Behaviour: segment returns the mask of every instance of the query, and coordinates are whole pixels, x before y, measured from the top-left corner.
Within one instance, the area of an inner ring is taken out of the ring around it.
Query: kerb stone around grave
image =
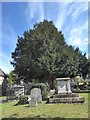
[[[37,100],[38,102],[42,102],[42,100],[41,89],[39,88],[34,88],[32,89],[31,90],[31,100]]]

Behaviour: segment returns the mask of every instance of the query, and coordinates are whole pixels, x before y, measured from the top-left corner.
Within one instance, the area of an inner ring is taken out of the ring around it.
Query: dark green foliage
[[[79,61],[78,72],[83,76],[84,80],[86,76],[88,73],[89,75],[90,63],[88,59],[87,60],[85,56],[87,55],[86,54],[82,55],[81,54]]]
[[[14,84],[16,81],[16,73],[15,75],[14,71],[11,71],[8,75],[7,73],[8,78],[9,79],[7,79],[9,84]]]
[[[55,26],[54,26],[52,21],[48,21],[44,20],[44,21],[34,25],[34,28],[24,32],[23,37],[18,37],[17,45],[15,50],[12,54],[12,58],[13,60],[11,63],[13,64],[15,73],[18,74],[18,78],[19,80],[24,79],[25,82],[31,81],[32,83],[32,79],[40,80],[39,81],[39,82],[43,82],[47,81],[50,84],[51,90],[54,86],[54,84],[53,84],[56,77],[73,77],[79,73],[81,74],[82,73],[85,77],[88,71],[84,69],[87,68],[87,63],[85,63],[87,60],[84,54],[84,57],[79,50],[79,48],[74,49],[72,46],[68,46],[65,42],[64,37],[61,31],[59,32]],[[82,71],[79,70],[83,69],[82,70]],[[85,65],[82,65],[83,64]]]
[[[48,84],[46,83],[47,84],[43,83],[38,84],[41,86],[42,99],[45,100],[47,99],[48,95],[50,89]]]
[[[41,89],[42,99],[45,100],[47,99],[48,95],[50,89],[48,83],[36,83],[38,84],[33,84],[31,88],[30,89],[36,88],[40,88]]]
[[[7,89],[7,85],[8,83],[7,78],[4,78],[1,88],[2,88],[2,96],[6,96]]]
[[[88,86],[90,86],[90,82],[88,82]]]
[[[19,102],[15,105],[21,105],[30,103],[28,101],[28,97],[24,96],[22,96],[19,98]]]

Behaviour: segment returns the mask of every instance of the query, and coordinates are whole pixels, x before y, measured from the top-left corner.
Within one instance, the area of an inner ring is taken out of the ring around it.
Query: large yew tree
[[[68,46],[65,41],[62,32],[57,30],[52,21],[48,21],[44,20],[44,21],[34,25],[34,28],[24,32],[23,37],[18,37],[16,48],[14,52],[12,53],[12,57],[13,61],[11,63],[13,64],[15,73],[18,75],[18,79],[24,79],[25,82],[32,81],[33,79],[38,80],[42,82],[48,81],[49,83],[52,82],[53,84],[53,80],[57,77],[71,77],[76,75],[79,71],[80,65],[80,61],[83,56],[77,47],[77,49],[75,49],[71,46]],[[87,60],[84,55],[85,60]]]

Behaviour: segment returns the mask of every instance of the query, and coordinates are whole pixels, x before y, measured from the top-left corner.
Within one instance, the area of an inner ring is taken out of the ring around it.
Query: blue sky
[[[0,60],[0,67],[5,73],[9,73],[13,68],[11,64],[10,65],[11,58],[11,54],[14,50],[16,46],[17,40],[17,35],[22,36],[25,30],[32,29],[34,24],[38,22],[43,21],[44,19],[48,20],[52,20],[54,24],[58,29],[58,30],[63,32],[65,40],[67,43],[67,44],[71,45],[75,47],[79,47],[82,53],[87,53],[87,57],[88,55],[88,2],[2,2],[2,36],[1,35],[0,38],[2,37],[1,45],[0,46],[0,58],[3,58],[1,59]],[[1,7],[1,3],[0,5]]]

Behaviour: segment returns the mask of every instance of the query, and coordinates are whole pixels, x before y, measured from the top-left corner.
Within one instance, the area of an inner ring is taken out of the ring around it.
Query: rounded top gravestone
[[[37,100],[38,102],[42,102],[42,100],[41,89],[39,88],[34,88],[32,89],[31,90],[31,99]]]

